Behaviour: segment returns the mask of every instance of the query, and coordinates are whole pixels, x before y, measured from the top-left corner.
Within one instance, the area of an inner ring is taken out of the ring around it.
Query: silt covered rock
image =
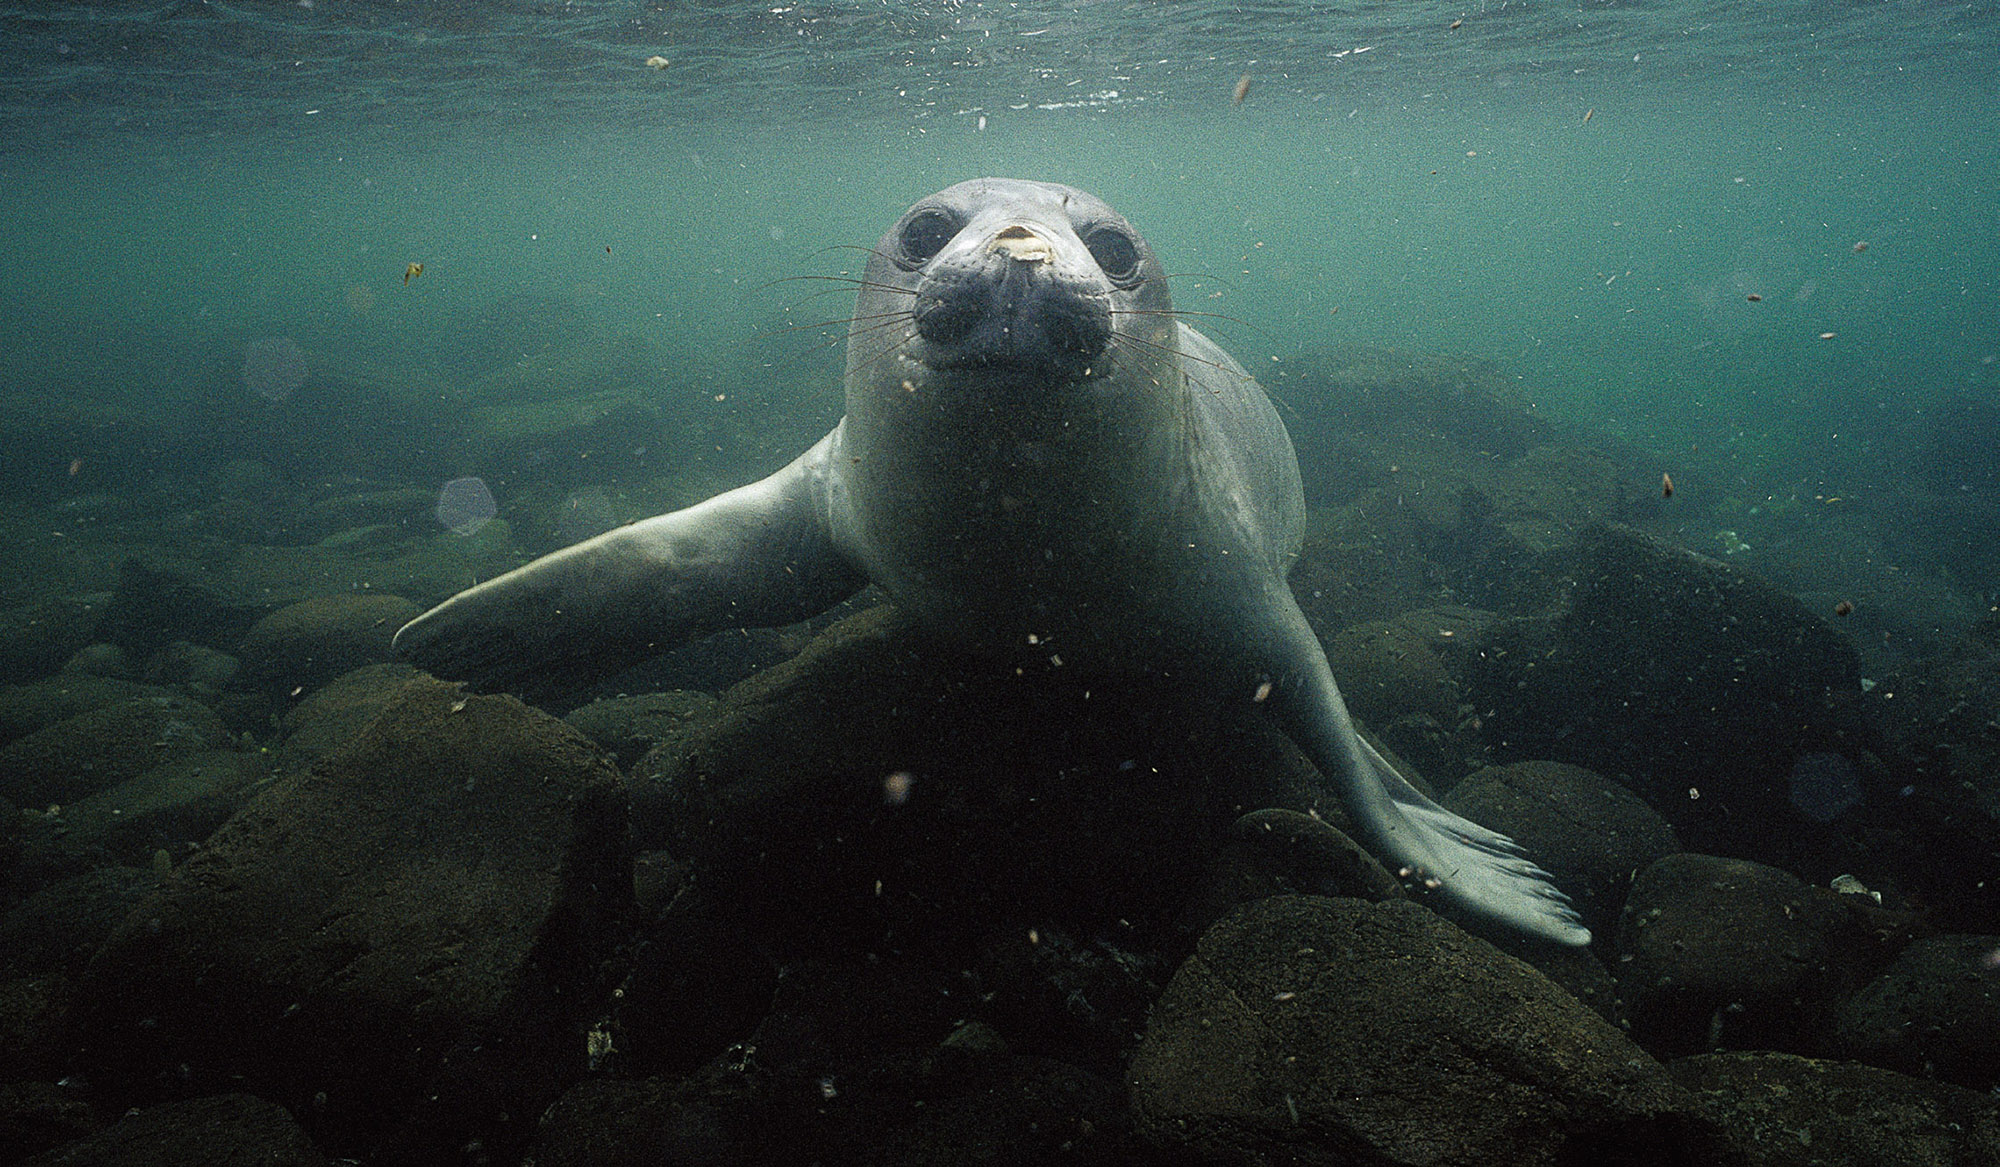
[[[595,989],[606,914],[620,911],[631,893],[617,774],[595,747],[554,720],[505,697],[474,697],[428,678],[411,681],[371,728],[309,772],[279,781],[219,830],[105,946],[77,986],[74,1026],[83,1070],[116,1101],[222,1087],[249,1088],[289,1106],[329,1148],[372,1153],[382,1162],[440,1162],[476,1142],[497,1154],[524,1141],[535,1116],[583,1066],[581,1014]]]
[[[1605,1021],[1529,967],[1411,903],[1280,896],[1258,902],[1212,928],[1160,998],[1131,1069],[1133,1103],[1142,1135],[1165,1151],[1222,1162],[1520,1165],[1605,1161],[1669,1164],[1689,1161],[1679,1114],[1687,1102],[1660,1066]]]

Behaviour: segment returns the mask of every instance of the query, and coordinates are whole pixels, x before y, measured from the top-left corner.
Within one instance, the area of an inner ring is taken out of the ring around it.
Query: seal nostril
[[[1055,250],[1048,241],[1025,226],[1017,224],[1008,227],[997,233],[989,246],[989,251],[1006,255],[1019,262],[1053,263]]]

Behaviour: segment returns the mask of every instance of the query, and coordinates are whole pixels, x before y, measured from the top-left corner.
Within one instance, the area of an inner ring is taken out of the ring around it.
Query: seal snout
[[[1081,372],[1104,351],[1112,334],[1108,291],[1063,264],[1061,244],[1028,224],[1015,223],[998,230],[981,246],[969,247],[931,266],[918,287],[914,310],[916,332],[926,343],[925,361],[935,367],[1008,367],[1070,375]]]

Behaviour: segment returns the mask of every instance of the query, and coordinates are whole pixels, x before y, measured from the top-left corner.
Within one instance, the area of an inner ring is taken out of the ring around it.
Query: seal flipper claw
[[[783,625],[813,616],[861,589],[867,579],[839,553],[829,532],[826,469],[840,434],[838,429],[772,476],[690,507],[607,532],[462,592],[404,626],[393,641],[397,654],[440,677],[467,681],[481,689],[559,691],[606,677],[694,637],[730,627]]]

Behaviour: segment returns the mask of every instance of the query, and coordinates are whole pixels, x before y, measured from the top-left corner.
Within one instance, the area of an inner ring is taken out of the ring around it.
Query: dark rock
[[[100,951],[77,988],[74,1022],[84,1072],[114,1100],[238,1083],[287,1104],[330,1146],[407,1164],[453,1161],[475,1140],[499,1161],[519,1153],[532,1119],[583,1067],[582,1013],[597,990],[607,914],[622,911],[631,891],[616,772],[594,747],[566,727],[510,698],[478,698],[427,678],[412,682],[364,734],[310,771],[273,785],[214,835]]]
[[[873,1160],[887,1167],[922,1167],[942,1163],[1024,1167],[1055,1162],[1089,1165],[1127,1164],[1144,1161],[1131,1129],[1123,1092],[1116,1083],[1053,1059],[1003,1055],[982,1057],[944,1083],[926,1089],[909,1122],[888,1132]]]
[[[1401,882],[1349,836],[1313,816],[1282,809],[1264,809],[1244,815],[1232,826],[1230,838],[1216,859],[1209,884],[1192,900],[1183,923],[1197,936],[1239,906],[1273,895],[1302,894],[1355,898],[1373,901],[1401,898],[1406,894]]]
[[[1159,984],[1159,952],[1187,944],[1180,922],[1235,822],[1248,808],[1277,807],[1347,821],[1296,748],[1254,713],[1224,718],[1219,702],[1146,680],[1075,681],[1057,671],[1029,678],[928,650],[885,608],[845,619],[799,655],[732,688],[716,709],[633,767],[634,844],[681,860],[691,888],[650,931],[618,1015],[641,1073],[688,1072],[687,1057],[709,1058],[758,1022],[774,969],[800,961],[892,952],[992,982],[988,1018],[1009,1032],[1042,1032],[1036,1052],[1113,1074]]]
[[[1443,803],[1447,808],[1513,838],[1538,865],[1548,870],[1601,942],[1609,939],[1635,872],[1680,849],[1672,828],[1639,798],[1622,787],[1586,769],[1555,762],[1524,762],[1478,771],[1454,787]]]
[[[321,597],[292,604],[259,620],[244,637],[240,653],[246,682],[285,689],[314,688],[358,667],[391,661],[391,641],[398,630],[421,611],[415,604],[398,596],[369,593],[350,593]]]
[[[361,481],[340,483],[339,488],[307,505],[303,512],[311,532],[324,539],[338,532],[386,527],[405,527],[415,520],[435,524],[434,511],[438,501],[436,491]]]
[[[478,404],[466,408],[461,415],[467,462],[476,465],[521,465],[540,460],[557,481],[575,481],[590,476],[642,471],[647,467],[639,451],[656,446],[667,438],[656,386],[629,384],[583,392],[571,390],[558,397],[534,401],[516,400]],[[587,377],[598,370],[585,368],[581,373]]]
[[[622,990],[611,1029],[621,1071],[642,1074],[687,1074],[748,1036],[771,1010],[779,971],[762,938],[747,925],[770,926],[760,919],[747,920],[736,903],[723,900],[705,884],[686,884],[648,928]]]
[[[89,603],[65,598],[51,598],[0,610],[0,680],[11,684],[31,681],[55,673],[67,659],[97,638],[99,616]]]
[[[149,684],[180,686],[199,692],[210,692],[221,689],[232,681],[240,669],[240,662],[233,656],[215,648],[176,640],[154,652],[144,663],[142,675]]]
[[[160,877],[149,868],[105,867],[44,887],[0,916],[0,975],[13,978],[51,974],[76,975],[119,928],[134,908],[159,886]]]
[[[79,1096],[80,1092],[48,1082],[30,1081],[0,1082],[0,1163],[16,1164],[31,1156],[75,1141],[90,1133],[98,1124],[88,1104]]]
[[[745,1134],[739,1131],[726,1094],[719,1100],[704,1081],[655,1078],[633,1081],[594,1077],[575,1086],[543,1115],[532,1161],[539,1167],[736,1167],[750,1163]]]
[[[1936,656],[1913,661],[1881,680],[1866,697],[1870,714],[1881,727],[1891,764],[1902,774],[1906,786],[1892,802],[1898,812],[1892,826],[1899,837],[1885,850],[1918,859],[1898,872],[1914,893],[1935,906],[1953,931],[1992,931],[2000,917],[2000,612],[1977,621],[1952,647]]]
[[[1911,761],[1918,777],[1943,788],[1967,784],[1980,807],[1991,817],[2000,818],[2000,725],[2000,647],[1990,629],[2000,628],[2000,616],[1977,622],[1950,648],[1932,657],[1917,660],[1881,679],[1868,696],[1869,709],[1882,726],[1888,744]]]
[[[64,1073],[67,1051],[62,1034],[71,983],[64,976],[52,975],[0,979],[0,1081],[36,1079],[54,1080]]]
[[[22,1167],[325,1167],[327,1161],[283,1107],[246,1094],[225,1094],[163,1104],[127,1114],[117,1122],[76,1142],[29,1159]]]
[[[622,768],[628,768],[650,749],[685,732],[690,723],[714,710],[715,698],[706,693],[691,691],[671,691],[597,700],[565,714],[564,720],[614,756]]]
[[[1289,575],[1290,586],[1321,641],[1330,642],[1337,631],[1350,625],[1390,618],[1408,609],[1453,602],[1442,568],[1424,554],[1425,541],[1414,513],[1397,505],[1395,497],[1373,491],[1335,509],[1309,509],[1301,554]]]
[[[1921,1081],[1869,1066],[1809,1059],[1781,1053],[1723,1053],[1680,1058],[1669,1064],[1669,1073],[1695,1098],[1695,1106],[1715,1131],[1726,1158],[1711,1160],[1746,1167],[1952,1167],[2000,1162],[2000,1108],[1992,1098],[1948,1085]]]
[[[1841,1006],[1836,1027],[1841,1048],[1848,1057],[1918,1076],[1931,1077],[1985,1092],[2000,1084],[2000,1048],[1993,1039],[2000,1030],[2000,935],[1945,935],[1918,939],[1902,951],[1891,966]]]
[[[19,739],[0,750],[0,795],[28,808],[65,804],[128,781],[181,755],[220,748],[230,736],[214,712],[190,699],[169,696],[136,698],[92,709]]]
[[[1785,871],[1747,861],[1684,853],[1657,860],[1635,879],[1618,932],[1618,978],[1631,1012],[1633,1037],[1658,1056],[1669,1057],[1721,1048],[1756,1048],[1820,1056],[1831,1048],[1831,1024],[1837,1005],[1884,966],[1908,936],[1906,924],[1862,897],[1810,886]]]
[[[278,766],[286,772],[299,772],[354,740],[401,695],[406,685],[420,674],[413,667],[398,662],[365,666],[345,674],[311,693],[284,714],[279,725],[284,736],[277,753]]]
[[[1295,747],[1255,715],[1224,720],[1218,703],[1140,681],[1072,682],[1056,673],[1026,678],[933,652],[914,640],[886,608],[844,620],[798,656],[732,688],[714,715],[633,768],[634,836],[640,848],[664,847],[771,913],[768,922],[789,944],[817,935],[872,936],[880,929],[978,944],[985,933],[1057,925],[1085,934],[1157,927],[1176,912],[1234,821],[1248,808],[1281,806],[1346,821]]]
[[[126,651],[118,645],[100,642],[81,648],[64,663],[61,673],[134,680],[136,670]]]
[[[240,638],[255,617],[253,610],[237,605],[201,582],[190,580],[175,570],[153,566],[131,557],[120,564],[118,585],[96,626],[97,639],[124,648],[135,660],[144,660],[155,651],[177,640],[226,648]]]
[[[1410,903],[1277,897],[1257,902],[1211,929],[1161,997],[1130,1071],[1139,1132],[1161,1150],[1207,1161],[1414,1164],[1682,1163],[1689,1160],[1678,1117],[1687,1102],[1656,1063],[1606,1022],[1527,966]]]
[[[589,1081],[573,1089],[546,1114],[533,1157],[540,1167],[575,1165],[829,1163],[1045,1163],[1053,1157],[1085,1164],[1133,1161],[1121,1092],[1112,1081],[1051,1059],[1007,1053],[1001,1040],[939,1040],[953,1005],[935,991],[914,991],[906,970],[886,965],[803,965],[789,971],[770,1015],[756,1032],[684,1080]]]
[[[5,887],[20,856],[23,823],[22,812],[18,807],[4,799],[0,799],[0,887]]]
[[[1537,415],[1531,402],[1497,368],[1485,362],[1399,351],[1373,346],[1354,346],[1295,358],[1268,380],[1296,411],[1291,424],[1300,445],[1302,462],[1340,461],[1313,457],[1319,434],[1399,434],[1440,435],[1457,444],[1509,461],[1562,432],[1556,423]]]
[[[1507,621],[1495,628],[1467,682],[1488,743],[1503,760],[1545,758],[1569,762],[1624,780],[1668,819],[1688,847],[1792,862],[1792,850],[1810,848],[1817,828],[1791,801],[1791,774],[1802,757],[1831,754],[1857,760],[1874,741],[1862,715],[1858,659],[1851,645],[1791,597],[1753,576],[1626,528],[1600,524],[1585,531],[1579,546],[1581,565],[1568,609],[1556,618]]]
[[[90,855],[98,861],[150,868],[162,849],[176,862],[220,826],[248,800],[257,782],[271,777],[271,767],[265,755],[237,750],[214,750],[185,754],[121,784],[62,807],[60,849],[75,855]]]
[[[9,743],[68,718],[90,710],[143,697],[169,697],[175,695],[165,688],[112,678],[85,675],[65,674],[22,684],[0,687],[0,744]]]
[[[1486,763],[1472,708],[1465,704],[1455,673],[1463,668],[1458,659],[1478,640],[1491,615],[1467,609],[1422,609],[1340,630],[1327,644],[1328,659],[1352,713],[1429,780],[1448,787]]]

